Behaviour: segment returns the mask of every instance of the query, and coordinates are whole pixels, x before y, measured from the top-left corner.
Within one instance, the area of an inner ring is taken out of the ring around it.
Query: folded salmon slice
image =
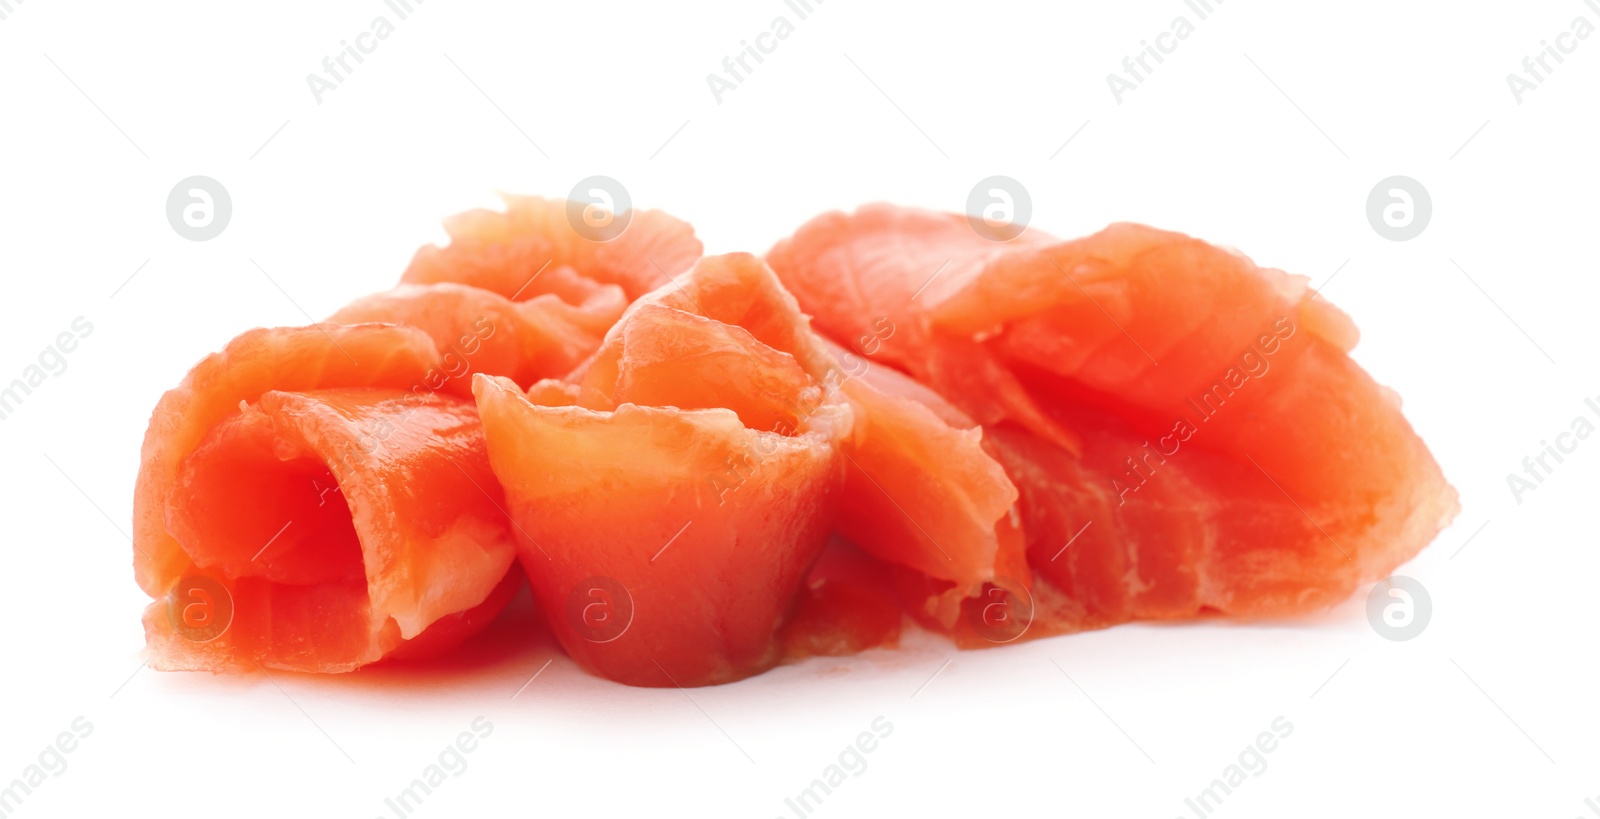
[[[566,382],[544,381],[525,395],[506,379],[478,378],[475,382],[495,472],[504,484],[531,584],[566,651],[590,670],[631,686],[699,686],[746,678],[782,660],[782,630],[802,584],[828,540],[844,466],[840,443],[850,432],[851,409],[804,342],[811,339],[793,303],[782,304],[776,278],[753,256],[705,259],[686,277],[642,298],[613,329],[599,351]]]
[[[735,281],[711,272],[724,270],[721,259],[707,259],[679,286],[671,284],[633,306],[591,360],[567,383],[545,382],[531,391],[538,404],[506,380],[479,376],[475,383],[495,472],[504,485],[522,549],[522,562],[557,637],[576,660],[597,674],[635,686],[696,686],[732,681],[766,669],[781,658],[780,632],[802,580],[828,540],[843,464],[838,445],[850,429],[851,411],[789,353],[764,342],[802,328],[782,328],[772,315],[752,316]],[[731,308],[754,319],[743,325],[721,321]],[[694,305],[714,305],[708,316]]]
[[[135,498],[135,570],[141,587],[155,600],[143,617],[154,667],[173,670],[240,670],[260,667],[319,672],[347,671],[386,657],[423,656],[449,648],[488,623],[521,583],[500,489],[489,467],[483,432],[473,402],[427,389],[423,381],[442,364],[434,344],[419,329],[369,324],[251,330],[200,363],[158,403],[147,432]]]
[[[1296,278],[1189,237],[1136,225],[1116,225],[1085,239],[1063,242],[1031,229],[1010,242],[996,243],[973,232],[964,216],[877,205],[818,217],[772,249],[767,260],[824,332],[836,339],[858,338],[886,320],[898,328],[870,357],[910,373],[985,426],[986,442],[1018,487],[1031,567],[1057,587],[1042,591],[1043,633],[1143,618],[1184,617],[1212,610],[1241,615],[1283,614],[1328,604],[1413,557],[1455,515],[1457,498],[1425,446],[1401,415],[1397,400],[1347,357],[1358,336],[1351,321]]]

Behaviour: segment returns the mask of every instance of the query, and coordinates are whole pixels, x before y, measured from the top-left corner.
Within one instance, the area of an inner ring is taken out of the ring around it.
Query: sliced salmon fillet
[[[767,260],[823,332],[835,339],[857,338],[885,319],[898,328],[869,357],[912,375],[983,425],[986,443],[1016,483],[1032,568],[1056,587],[1040,591],[1041,633],[1146,618],[1185,617],[1211,610],[1247,616],[1283,614],[1329,604],[1410,559],[1455,515],[1457,497],[1392,396],[1347,356],[1358,335],[1349,319],[1309,289],[1304,279],[1257,266],[1244,256],[1174,233],[1124,223],[1083,239],[1063,242],[1031,229],[1009,242],[992,242],[973,231],[964,216],[876,205],[818,217],[772,249]]]
[[[580,236],[561,201],[509,197],[505,212],[474,211],[449,220],[450,245],[419,250],[400,287],[352,302],[327,325],[250,331],[202,362],[158,404],[145,440],[135,501],[135,574],[154,601],[143,618],[153,665],[162,669],[348,671],[381,660],[436,656],[486,626],[528,578],[559,642],[589,671],[635,686],[697,686],[738,680],[790,659],[848,654],[899,642],[903,612],[969,648],[1144,619],[1288,615],[1331,604],[1416,555],[1456,513],[1456,495],[1388,392],[1351,361],[1355,325],[1297,278],[1184,235],[1124,223],[1070,242],[1031,229],[1004,243],[979,236],[962,216],[882,206],[820,216],[761,259],[743,253],[705,258],[689,226],[657,211],[632,212],[628,229],[607,243]]]
[[[154,668],[177,670],[274,668],[318,672],[347,671],[389,656],[421,656],[447,649],[488,622],[516,591],[515,550],[473,402],[428,389],[424,379],[443,364],[432,342],[420,329],[365,323],[251,330],[196,365],[158,404],[146,435],[135,497],[135,571],[141,587],[155,600],[143,617]]]
[[[556,406],[536,404],[507,380],[478,376],[475,383],[495,473],[501,478],[522,548],[522,563],[557,636],[574,659],[599,675],[636,686],[696,686],[732,681],[766,669],[781,658],[780,630],[802,581],[828,539],[843,465],[838,443],[849,433],[852,412],[788,352],[768,345],[805,329],[788,326],[723,273],[722,259],[707,259],[678,285],[669,285],[633,306],[573,380],[573,388],[536,387],[532,395],[553,395]],[[735,312],[745,324],[723,322]]]
[[[444,221],[451,242],[443,247],[429,245],[419,249],[402,278],[403,283],[424,284],[447,282],[474,286],[517,301],[531,292],[556,294],[569,304],[580,304],[595,284],[619,286],[632,301],[689,269],[702,253],[702,246],[689,224],[657,210],[630,211],[616,217],[629,220],[620,234],[608,241],[598,241],[577,232],[568,216],[568,201],[504,195],[505,211],[478,209],[459,214]]]

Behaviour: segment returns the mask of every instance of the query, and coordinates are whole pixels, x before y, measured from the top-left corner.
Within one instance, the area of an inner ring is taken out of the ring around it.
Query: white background
[[[495,726],[463,772],[430,795],[417,816],[793,816],[784,806],[880,714],[895,730],[816,816],[1193,816],[1185,805],[1280,714],[1295,730],[1216,816],[1590,816],[1584,798],[1600,797],[1595,518],[1600,442],[1586,442],[1519,505],[1505,480],[1600,395],[1594,367],[1600,34],[1589,38],[1518,104],[1504,78],[1580,15],[1600,26],[1600,13],[1577,0],[1508,4],[1227,2],[1118,105],[1104,78],[1187,9],[1181,2],[931,4],[828,0],[718,105],[704,77],[789,9],[778,0],[698,4],[426,2],[319,105],[304,78],[388,8],[379,1],[254,3],[14,1],[0,35],[0,382],[16,377],[78,315],[95,330],[0,428],[5,537],[0,549],[0,622],[4,622],[0,785],[17,775],[80,714],[95,730],[17,815],[374,816],[480,714]],[[194,361],[250,326],[301,324],[395,280],[417,245],[443,239],[437,220],[506,191],[561,196],[591,173],[622,179],[636,202],[690,219],[712,252],[761,251],[817,212],[881,199],[958,211],[977,179],[1007,173],[1031,190],[1036,226],[1069,237],[1127,218],[1191,233],[1312,279],[1363,328],[1356,359],[1405,397],[1407,413],[1463,496],[1459,520],[1405,569],[1432,593],[1433,621],[1411,642],[1381,640],[1364,617],[1364,593],[1323,615],[1290,623],[1133,626],[968,654],[921,634],[899,652],[789,666],[739,684],[690,692],[629,689],[583,674],[538,633],[526,601],[453,666],[324,677],[171,675],[140,668],[142,594],[133,583],[127,530],[140,441],[151,407]],[[1418,178],[1433,195],[1433,222],[1408,243],[1382,240],[1364,217],[1368,190],[1393,173]],[[210,242],[182,240],[164,218],[168,190],[194,173],[215,177],[232,193],[233,222]]]

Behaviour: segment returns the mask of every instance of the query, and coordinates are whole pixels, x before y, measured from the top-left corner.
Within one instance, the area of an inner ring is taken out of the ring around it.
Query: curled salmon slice
[[[347,671],[389,656],[422,656],[447,649],[487,624],[521,583],[501,492],[489,467],[483,431],[472,401],[430,390],[424,379],[442,363],[432,342],[416,328],[367,324],[251,330],[201,362],[159,402],[146,437],[135,500],[135,571],[141,585],[155,600],[143,616],[153,667],[176,670],[281,669],[317,672]]]
[[[526,395],[508,380],[478,376],[475,385],[494,470],[505,487],[525,569],[558,638],[573,657],[596,674],[635,686],[696,686],[732,681],[764,670],[783,658],[782,629],[808,571],[828,541],[844,464],[838,445],[850,431],[851,411],[790,353],[767,343],[802,337],[745,288],[729,287],[724,260],[707,259],[688,276],[632,306],[593,358],[565,386],[545,382]],[[748,256],[732,264],[762,267]]]

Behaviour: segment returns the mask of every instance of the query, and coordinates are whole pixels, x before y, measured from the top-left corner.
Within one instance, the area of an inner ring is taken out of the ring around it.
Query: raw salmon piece
[[[508,377],[525,386],[541,379],[564,375],[593,353],[628,304],[621,287],[574,279],[591,285],[588,289],[564,294],[581,300],[570,304],[559,292],[536,293],[522,301],[513,301],[495,292],[453,283],[402,286],[356,300],[330,317],[331,322],[343,324],[382,322],[413,326],[425,331],[442,353],[442,367],[430,372],[424,384],[429,388],[471,398],[471,375],[480,372]]]
[[[423,381],[442,365],[437,349],[420,330],[367,323],[251,330],[201,362],[158,403],[146,435],[135,499],[135,570],[141,586],[155,600],[143,617],[154,667],[175,670],[240,670],[261,667],[320,672],[347,671],[393,654],[415,656],[446,649],[485,624],[515,593],[519,581],[509,572],[515,553],[475,408],[468,400],[429,391]]]
[[[765,342],[803,337],[804,326],[783,327],[799,314],[778,315],[727,276],[724,259],[706,259],[679,285],[670,285],[633,306],[577,377],[575,392],[536,386],[534,395],[554,394],[559,406],[536,405],[509,380],[481,376],[474,380],[494,470],[502,479],[522,550],[522,563],[553,628],[568,653],[596,674],[635,686],[696,686],[732,681],[766,669],[781,658],[780,631],[801,583],[829,536],[843,465],[839,447],[852,422],[849,404],[831,394],[790,354]],[[718,320],[736,313],[747,321],[743,326]],[[759,261],[745,255],[743,264],[764,270]],[[704,305],[710,315],[678,309]]]
[[[595,285],[618,285],[632,301],[689,269],[703,250],[690,225],[658,210],[631,211],[616,217],[629,219],[623,231],[610,241],[596,241],[577,232],[568,217],[568,201],[504,195],[505,211],[478,209],[455,215],[444,222],[452,241],[444,247],[429,246],[419,249],[401,281],[416,284],[447,282],[471,285],[517,301],[542,292],[556,295],[569,304],[581,304]]]
[[[271,389],[314,389],[327,386],[368,386],[407,389],[440,362],[438,352],[423,332],[405,328],[378,326],[347,327],[327,326],[249,330],[229,343],[222,352],[209,356],[194,367],[178,387],[164,394],[154,411],[142,446],[141,467],[134,497],[134,533],[137,581],[145,592],[155,598],[167,592],[166,586],[192,564],[164,527],[165,503],[180,463],[215,424],[237,411],[240,401],[250,402]]]
[[[522,563],[555,634],[572,657],[596,674],[635,686],[696,686],[733,681],[766,669],[779,659],[777,634],[797,588],[827,537],[839,467],[833,428],[845,420],[836,412],[821,413],[791,436],[750,429],[727,409],[684,410],[627,403],[610,412],[534,405],[508,380],[478,376],[475,380],[495,471],[502,478],[522,549]],[[710,479],[753,452],[761,453],[760,467],[723,499]]]
[[[1009,243],[995,243],[973,232],[965,217],[878,205],[819,217],[773,249],[767,260],[823,331],[838,340],[858,337],[886,318],[898,328],[871,357],[909,372],[983,424],[989,441],[1019,489],[1031,565],[1069,598],[1040,606],[1086,627],[1134,618],[1189,616],[1210,608],[1241,615],[1280,614],[1328,604],[1413,557],[1455,515],[1456,496],[1391,396],[1347,357],[1357,335],[1349,319],[1308,289],[1304,279],[1256,266],[1246,258],[1188,237],[1136,225],[1117,225],[1085,239],[1063,242],[1031,229]]]

